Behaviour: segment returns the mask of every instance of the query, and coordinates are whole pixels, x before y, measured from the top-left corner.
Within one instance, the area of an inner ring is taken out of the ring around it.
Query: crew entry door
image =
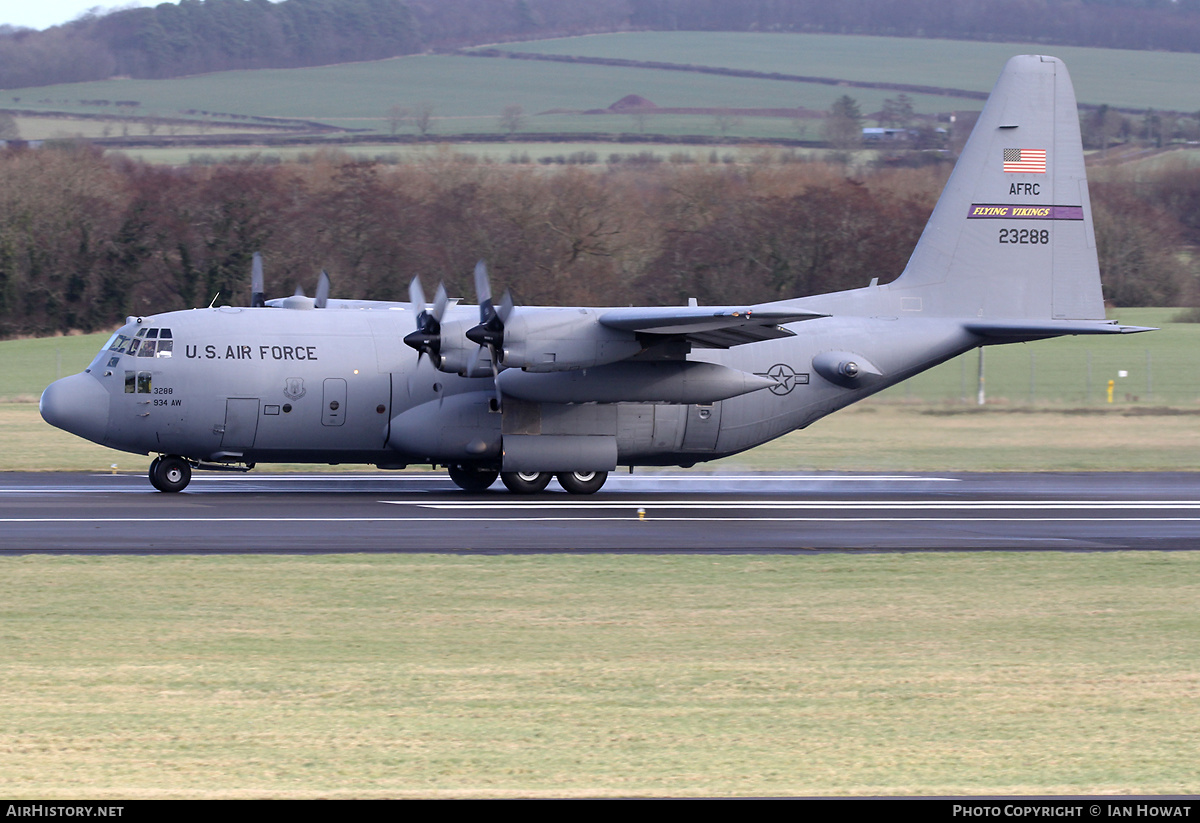
[[[221,443],[221,450],[233,453],[243,453],[253,447],[257,429],[260,402],[258,398],[228,398],[224,431]]]

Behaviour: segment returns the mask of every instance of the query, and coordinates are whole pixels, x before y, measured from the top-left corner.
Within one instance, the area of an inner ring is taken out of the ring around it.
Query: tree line
[[[144,164],[77,145],[0,152],[0,337],[108,329],[126,317],[217,304],[248,304],[251,257],[258,250],[265,255],[269,293],[280,296],[314,285],[321,268],[331,273],[336,297],[405,301],[411,278],[419,274],[429,290],[444,280],[450,293],[473,301],[471,274],[476,259],[487,259],[498,287],[511,286],[521,303],[569,305],[683,304],[691,296],[706,304],[757,302],[864,286],[875,276],[885,283],[900,274],[945,181],[945,168],[863,170],[848,177],[844,166],[815,163],[674,164],[547,169],[466,161],[450,153],[422,163],[384,166],[325,152],[306,163],[270,164],[249,161],[177,168]],[[1200,169],[1169,169],[1153,181],[1112,179],[1092,187],[1105,296],[1121,305],[1168,305],[1194,300],[1193,275],[1181,261],[1180,249],[1200,242]]]
[[[233,69],[283,68],[375,59],[490,42],[625,30],[780,31],[931,37],[1200,52],[1200,0],[956,0],[950,9],[944,0],[857,0],[853,3],[831,3],[826,0],[528,0],[220,0],[183,0],[175,3],[89,15],[42,32],[0,25],[0,89],[121,77],[159,78]]]

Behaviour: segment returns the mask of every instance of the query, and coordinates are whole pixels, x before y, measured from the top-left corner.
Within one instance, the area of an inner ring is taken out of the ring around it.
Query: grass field
[[[124,121],[117,119],[99,120],[63,117],[16,117],[15,121],[22,139],[28,140],[93,139],[126,135],[140,137],[149,133],[146,123],[140,120]],[[247,133],[260,133],[261,129],[250,127],[241,128],[205,125],[198,121],[188,124],[171,126],[160,124],[155,127],[155,133],[163,135],[173,134],[184,135],[227,135]]]
[[[8,797],[71,798],[210,797],[370,797],[1196,793],[1194,742],[1199,733],[1200,559],[1191,554],[982,554],[761,557],[0,557],[1,793]]]
[[[510,51],[669,62],[809,76],[834,77],[859,82],[886,82],[990,91],[1004,63],[1015,54],[1051,54],[1067,62],[1079,102],[1143,109],[1147,107],[1193,112],[1200,108],[1200,96],[1194,80],[1200,73],[1200,54],[1191,54],[973,41],[808,34],[709,32],[635,32],[507,44],[496,47]],[[850,90],[856,98],[861,90]]]
[[[443,162],[450,158],[466,163],[527,163],[558,167],[558,157],[568,164],[577,153],[592,153],[596,157],[584,168],[605,169],[614,154],[624,162],[631,158],[639,160],[647,153],[663,163],[728,163],[791,162],[798,158],[823,161],[833,154],[833,150],[817,148],[777,147],[758,145],[712,145],[622,142],[537,142],[515,139],[506,142],[368,143],[341,144],[333,149],[309,145],[289,146],[244,145],[228,147],[202,147],[136,148],[109,150],[108,154],[118,153],[147,162],[172,165],[209,164],[231,160],[255,160],[259,162],[302,162],[312,158],[320,151],[332,151],[352,158],[388,164]],[[871,149],[851,152],[852,165],[866,165],[879,155]]]
[[[604,108],[628,94],[640,94],[662,107],[796,107],[824,110],[843,93],[854,95],[864,112],[878,111],[891,91],[643,69],[443,55],[422,55],[379,61],[300,69],[225,72],[166,80],[114,80],[6,91],[0,103],[30,110],[97,113],[79,100],[139,100],[139,113],[165,116],[185,109],[314,120],[342,127],[388,133],[387,112],[394,105],[413,107],[423,100],[434,103],[434,133],[496,133],[501,109],[516,104],[526,111],[522,132],[634,132],[642,129],[627,116],[535,115],[553,109],[582,110]],[[1200,55],[952,41],[824,35],[665,32],[620,34],[509,44],[510,50],[662,61],[840,78],[858,82],[895,82],[989,91],[1008,56],[1023,52],[1049,50],[1068,61],[1081,102],[1193,112],[1200,107],[1194,79],[1200,72]],[[657,115],[644,128],[653,133],[718,135],[712,116]],[[789,119],[746,118],[728,134],[773,139],[796,136]],[[914,107],[920,113],[980,109],[980,100],[914,94]]]
[[[31,100],[48,100],[41,108],[82,112],[78,99],[137,99],[145,110],[164,114],[182,109],[314,120],[346,128],[388,131],[387,112],[394,105],[412,107],[424,100],[434,103],[434,133],[500,132],[499,116],[505,105],[520,105],[529,116],[553,109],[604,109],[626,95],[639,94],[664,107],[792,107],[826,109],[845,90],[828,86],[611,67],[430,55],[305,69],[228,72],[167,80],[102,81],[13,91],[23,107],[38,108]],[[546,115],[525,117],[522,132],[588,131],[617,133],[638,131],[629,116]],[[717,134],[711,116],[654,116],[649,131],[663,133]],[[864,111],[878,110],[889,93],[865,90],[858,97]],[[946,109],[946,97],[913,96],[919,112]],[[981,101],[962,100],[949,108],[980,109]],[[768,125],[795,135],[789,120],[782,119]],[[749,134],[746,123],[730,134]]]

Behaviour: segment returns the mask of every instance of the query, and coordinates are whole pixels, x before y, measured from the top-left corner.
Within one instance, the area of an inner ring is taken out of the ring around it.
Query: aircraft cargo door
[[[224,452],[242,453],[253,447],[257,430],[260,402],[258,398],[228,398],[224,431],[220,447]]]

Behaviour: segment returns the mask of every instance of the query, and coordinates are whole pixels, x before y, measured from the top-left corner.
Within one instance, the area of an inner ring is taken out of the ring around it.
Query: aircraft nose
[[[44,420],[51,425],[97,443],[103,443],[108,423],[109,407],[109,394],[97,379],[86,373],[80,373],[57,380],[45,389],[40,399],[39,410]]]

